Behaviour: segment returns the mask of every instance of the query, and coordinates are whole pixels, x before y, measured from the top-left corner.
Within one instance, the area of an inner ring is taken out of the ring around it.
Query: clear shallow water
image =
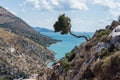
[[[79,46],[81,43],[85,41],[85,39],[81,38],[76,38],[69,34],[67,35],[61,35],[60,33],[48,32],[42,32],[40,33],[51,37],[54,39],[62,40],[62,42],[59,42],[55,44],[49,46],[48,49],[53,51],[57,54],[55,55],[57,59],[58,60],[59,60],[63,57],[64,57],[66,53],[71,51],[75,46]],[[78,32],[74,34],[81,35],[90,35],[88,36],[92,37],[94,33],[93,32],[89,32],[85,33],[82,32],[78,33]]]

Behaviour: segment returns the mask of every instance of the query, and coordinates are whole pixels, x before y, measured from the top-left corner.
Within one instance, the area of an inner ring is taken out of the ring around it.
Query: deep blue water
[[[63,58],[66,53],[71,51],[75,46],[79,46],[81,43],[85,41],[85,39],[81,38],[77,38],[70,35],[71,34],[65,35],[61,35],[60,33],[48,32],[39,32],[42,34],[52,37],[54,39],[62,40],[62,42],[59,42],[55,44],[50,45],[48,48],[48,49],[53,51],[57,54],[55,55],[58,60],[62,58],[62,56]],[[80,35],[90,35],[88,36],[92,37],[94,33],[92,32],[86,32],[88,33],[80,32],[75,32],[75,34]]]

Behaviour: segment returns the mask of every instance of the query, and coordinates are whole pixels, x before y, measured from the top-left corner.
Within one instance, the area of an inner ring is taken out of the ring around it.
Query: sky
[[[55,22],[56,22],[59,15],[64,13],[71,19],[72,29],[71,29],[72,31],[83,32],[95,32],[96,30],[103,29],[106,27],[104,26],[111,24],[111,23],[113,20],[117,20],[119,15],[120,15],[120,0],[0,0],[0,5],[8,10],[12,13],[21,18],[31,26],[34,27],[39,27],[51,29],[53,30],[53,26]]]

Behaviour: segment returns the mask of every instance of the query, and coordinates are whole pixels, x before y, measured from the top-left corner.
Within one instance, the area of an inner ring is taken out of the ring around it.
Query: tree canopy
[[[61,32],[61,34],[68,34],[66,33],[70,32],[71,27],[71,23],[69,22],[71,22],[70,18],[66,17],[65,14],[63,14],[59,16],[58,19],[58,20],[54,25],[55,32]]]
[[[63,14],[58,17],[58,21],[56,21],[53,27],[54,27],[55,32],[60,32],[62,35],[70,33],[72,36],[79,38],[85,38],[88,42],[89,38],[90,37],[82,36],[78,36],[74,34],[71,32],[71,26],[72,28],[71,23],[71,21],[69,17],[65,16],[65,14]]]

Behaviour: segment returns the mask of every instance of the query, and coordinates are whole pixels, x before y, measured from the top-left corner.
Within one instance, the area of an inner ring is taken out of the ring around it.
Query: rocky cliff
[[[37,80],[120,80],[120,22],[118,21],[113,21],[111,24],[111,25],[106,26],[106,29],[102,29],[97,31],[96,32],[92,38],[88,41],[83,43],[79,46],[77,46],[70,52],[66,54],[64,58],[63,58],[52,66],[51,68],[47,69],[46,73],[42,76],[44,77],[39,77],[39,79]]]

